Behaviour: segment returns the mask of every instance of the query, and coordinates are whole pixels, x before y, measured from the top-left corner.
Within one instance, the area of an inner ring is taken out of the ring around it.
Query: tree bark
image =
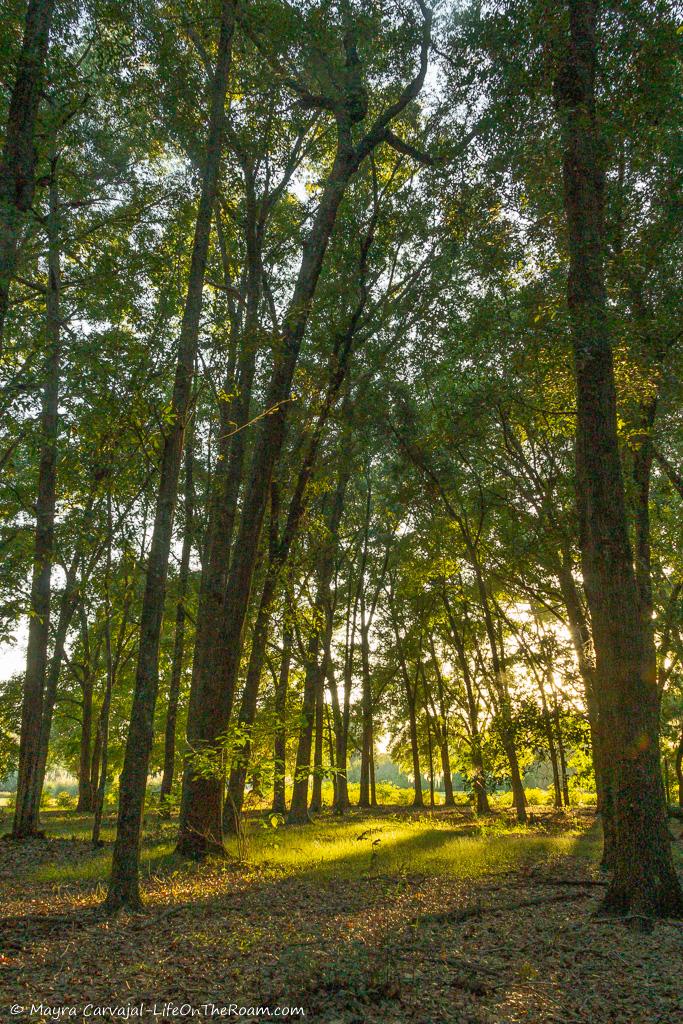
[[[172,789],[175,764],[176,727],[185,648],[186,605],[188,596],[190,562],[193,543],[194,513],[194,431],[189,430],[185,448],[185,520],[179,572],[179,588],[176,609],[174,647],[165,726],[164,753],[164,762],[159,801],[162,813],[168,814],[168,804]]]
[[[4,330],[11,282],[15,272],[19,238],[27,212],[33,203],[36,165],[35,130],[43,83],[54,4],[53,0],[29,0],[26,11],[23,41],[10,98],[7,127],[0,165],[0,355],[2,354]]]
[[[598,7],[596,0],[569,0],[569,34],[566,56],[555,83],[555,96],[562,123],[564,200],[569,246],[568,302],[571,320],[577,402],[576,485],[584,582],[591,614],[596,661],[596,693],[611,763],[616,841],[614,873],[605,903],[606,909],[638,919],[683,913],[683,898],[672,860],[659,755],[659,700],[648,637],[644,627],[627,528],[626,509],[617,430],[616,398],[604,276],[603,169],[595,102],[597,59],[596,30]]]
[[[39,804],[35,799],[40,772],[40,738],[48,653],[56,497],[59,418],[58,414],[61,362],[59,201],[56,176],[57,157],[52,160],[47,228],[48,236],[48,275],[46,325],[48,351],[41,414],[41,450],[36,507],[36,521],[26,669],[22,707],[17,791],[13,833],[15,838],[24,838],[35,834],[38,826]]]
[[[107,904],[110,913],[124,906],[137,909],[141,904],[139,888],[139,852],[146,785],[153,738],[154,713],[158,688],[158,655],[171,540],[184,433],[190,404],[193,374],[198,342],[203,289],[214,205],[216,199],[225,115],[225,104],[231,60],[236,0],[224,0],[221,11],[221,22],[216,69],[211,88],[211,109],[205,161],[183,320],[181,331],[171,410],[171,421],[164,440],[159,487],[140,623],[140,636],[132,712],[120,783],[118,825]]]

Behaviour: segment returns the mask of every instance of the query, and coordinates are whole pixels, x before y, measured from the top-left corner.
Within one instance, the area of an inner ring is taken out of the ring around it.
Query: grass
[[[407,815],[400,812],[380,815],[357,815],[341,820],[324,813],[313,825],[273,828],[259,818],[249,818],[246,827],[246,863],[252,869],[277,875],[312,875],[319,878],[342,877],[351,878],[366,874],[407,875],[450,875],[473,878],[492,873],[508,871],[569,855],[596,861],[599,855],[599,838],[596,829],[586,830],[586,821],[568,815],[557,824],[521,827],[505,816],[460,819],[440,814]],[[107,880],[111,861],[111,847],[86,852],[79,843],[80,856],[33,868],[34,881],[53,883],[101,883]],[[143,876],[167,875],[179,870],[194,870],[173,853],[175,825],[150,816],[148,833],[143,848],[141,867]],[[90,823],[88,816],[54,812],[44,817],[48,835],[87,841]],[[238,858],[237,841],[229,837],[225,843],[232,865]],[[113,829],[107,826],[102,837],[111,842]]]

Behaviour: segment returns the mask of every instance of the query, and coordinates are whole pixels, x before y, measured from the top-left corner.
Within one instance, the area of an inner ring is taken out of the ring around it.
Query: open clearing
[[[643,935],[595,916],[603,889],[597,864],[598,832],[592,815],[534,811],[535,823],[521,830],[506,813],[477,821],[465,810],[417,813],[385,807],[372,814],[353,812],[342,822],[325,814],[312,826],[269,829],[255,816],[249,820],[244,863],[237,862],[235,840],[227,862],[198,865],[177,860],[172,854],[174,824],[149,817],[144,855],[146,914],[105,919],[98,912],[111,855],[111,831],[104,830],[105,846],[94,852],[87,838],[89,819],[72,813],[47,813],[47,838],[23,846],[3,839],[0,883],[4,908],[0,929],[0,989],[4,1021],[12,1004],[26,1007],[15,1019],[51,1020],[47,1012],[30,1014],[31,1004],[76,1007],[80,1015],[87,1004],[144,1006],[145,1018],[164,1005],[303,1006],[307,1019],[336,1024],[400,1022],[611,1024],[679,1024],[683,1019],[683,927],[670,921]],[[683,864],[680,824],[675,823],[676,857]],[[161,1012],[157,1020],[180,1019]]]

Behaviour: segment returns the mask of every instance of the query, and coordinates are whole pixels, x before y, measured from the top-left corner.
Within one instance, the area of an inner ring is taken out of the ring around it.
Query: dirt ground
[[[287,1017],[287,1007],[303,1007],[305,1018],[290,1012],[289,1017],[328,1024],[432,1024],[550,1024],[683,1024],[683,922],[659,922],[651,934],[640,934],[598,916],[604,883],[590,862],[567,856],[540,865],[474,879],[399,873],[321,879],[305,872],[289,875],[230,863],[186,868],[145,882],[146,913],[106,920],[97,909],[104,893],[100,882],[42,883],[31,880],[41,865],[81,861],[93,855],[86,841],[51,838],[20,845],[0,840],[0,1020],[118,1020],[249,1019],[263,1006],[262,1019]]]

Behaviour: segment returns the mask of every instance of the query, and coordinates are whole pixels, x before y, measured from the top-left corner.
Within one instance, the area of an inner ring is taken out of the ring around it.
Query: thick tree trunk
[[[283,650],[277,687],[275,693],[275,710],[276,722],[274,738],[274,778],[272,810],[276,813],[286,815],[286,793],[285,788],[286,766],[286,722],[288,686],[291,657],[292,635],[291,627],[286,623],[283,629]]]
[[[164,442],[156,511],[141,614],[139,648],[131,719],[120,782],[118,826],[107,905],[109,911],[114,912],[125,905],[135,909],[141,905],[139,889],[139,851],[146,784],[153,738],[154,713],[158,688],[158,656],[166,582],[184,434],[190,404],[193,374],[198,342],[203,289],[214,203],[216,198],[225,115],[225,104],[231,59],[236,0],[223,0],[217,62],[211,89],[211,111],[204,170],[195,233],[171,408],[172,416]]]
[[[631,915],[635,921],[654,916],[683,913],[683,898],[672,860],[659,756],[659,701],[648,632],[643,623],[626,522],[626,509],[617,430],[615,385],[604,278],[603,171],[595,107],[597,1],[569,0],[570,29],[566,58],[556,81],[556,98],[564,135],[563,179],[570,259],[568,297],[571,319],[577,399],[576,484],[584,581],[591,614],[596,660],[596,693],[611,764],[616,841],[613,878],[605,901],[606,909]]]
[[[174,778],[177,718],[185,648],[186,603],[188,598],[189,571],[193,540],[194,516],[194,431],[189,430],[185,450],[185,521],[179,573],[179,585],[175,624],[174,648],[165,725],[164,754],[163,770],[159,800],[162,813],[168,814],[168,805]]]
[[[40,748],[42,718],[48,654],[57,475],[58,413],[61,359],[59,203],[57,189],[55,157],[52,162],[48,223],[48,275],[46,329],[48,352],[41,415],[41,449],[36,506],[36,523],[25,680],[22,707],[17,790],[13,835],[16,839],[30,836],[37,831],[39,815],[39,801],[34,798],[40,787]]]
[[[36,122],[43,85],[50,29],[55,3],[51,0],[29,0],[26,12],[23,41],[10,98],[7,126],[0,164],[0,356],[2,352],[5,321],[8,307],[10,285],[15,272],[19,238],[27,212],[33,203],[35,184],[36,151],[34,142]]]

